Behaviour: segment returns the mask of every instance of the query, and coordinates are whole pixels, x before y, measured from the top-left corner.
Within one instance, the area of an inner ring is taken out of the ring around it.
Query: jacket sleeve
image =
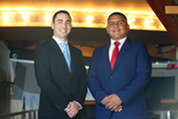
[[[78,61],[78,65],[76,70],[79,70],[79,74],[78,75],[80,79],[79,82],[79,89],[76,94],[74,98],[74,100],[75,100],[81,104],[82,106],[83,104],[84,103],[87,91],[86,76],[86,70],[82,59],[82,55],[81,51],[77,54],[79,54],[77,61]],[[77,68],[80,67],[79,69]]]
[[[101,85],[97,77],[96,67],[94,66],[96,66],[98,61],[96,57],[97,57],[97,49],[96,49],[93,54],[92,59],[91,57],[91,62],[88,73],[87,78],[87,83],[89,88],[91,92],[91,93],[95,99],[97,105],[98,103],[98,105],[102,104],[101,102],[108,94],[101,86]]]

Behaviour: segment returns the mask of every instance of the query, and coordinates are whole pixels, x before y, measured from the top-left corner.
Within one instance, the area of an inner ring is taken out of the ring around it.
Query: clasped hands
[[[122,101],[116,94],[112,94],[107,96],[102,100],[102,104],[104,104],[106,108],[112,110],[110,111],[114,111],[118,112],[122,111],[122,107],[121,103],[122,105]]]
[[[78,112],[80,107],[79,104],[74,101],[73,101],[71,102],[70,102],[64,110],[65,112],[66,110],[66,112],[71,119],[72,117],[73,119],[74,115],[75,117]]]

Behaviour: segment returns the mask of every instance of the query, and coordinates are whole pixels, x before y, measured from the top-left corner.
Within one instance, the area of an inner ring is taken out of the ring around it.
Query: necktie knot
[[[121,43],[117,41],[115,42],[114,43],[115,47],[118,47],[120,44]]]
[[[62,47],[64,51],[67,47],[67,44],[65,43],[60,43],[60,44]]]

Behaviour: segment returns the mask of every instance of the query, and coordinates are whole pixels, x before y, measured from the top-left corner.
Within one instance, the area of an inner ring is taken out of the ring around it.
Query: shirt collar
[[[119,41],[122,46],[125,41],[126,41],[127,37],[126,37],[118,41],[118,43]],[[111,39],[111,45],[114,45],[114,42],[117,42],[115,40]]]
[[[68,44],[68,41],[64,42],[58,38],[54,36],[51,37],[58,43],[56,44],[64,43]]]

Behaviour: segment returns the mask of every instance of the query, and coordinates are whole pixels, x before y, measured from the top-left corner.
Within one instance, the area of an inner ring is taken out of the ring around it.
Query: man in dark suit
[[[55,13],[53,17],[53,21],[51,27],[53,30],[53,38],[37,46],[35,50],[35,69],[36,77],[38,84],[41,89],[40,99],[39,114],[39,119],[68,119],[70,118],[75,119],[79,119],[79,115],[78,113],[82,106],[85,99],[87,89],[86,82],[86,71],[82,59],[82,54],[80,50],[74,47],[69,43],[67,38],[72,28],[71,20],[72,21],[70,14],[66,11],[62,10]],[[66,47],[63,47],[64,43]],[[66,52],[63,54],[64,50]],[[65,57],[67,54],[67,58]]]
[[[145,45],[144,44],[135,42],[130,40],[127,36],[129,29],[129,24],[127,23],[127,19],[125,15],[119,12],[113,12],[108,18],[107,25],[106,29],[111,38],[109,43],[105,45],[95,49],[91,60],[91,64],[89,70],[87,78],[87,82],[90,90],[96,101],[95,119],[147,119],[148,117],[147,110],[144,97],[144,89],[150,79],[151,73],[151,63],[150,58]]]

